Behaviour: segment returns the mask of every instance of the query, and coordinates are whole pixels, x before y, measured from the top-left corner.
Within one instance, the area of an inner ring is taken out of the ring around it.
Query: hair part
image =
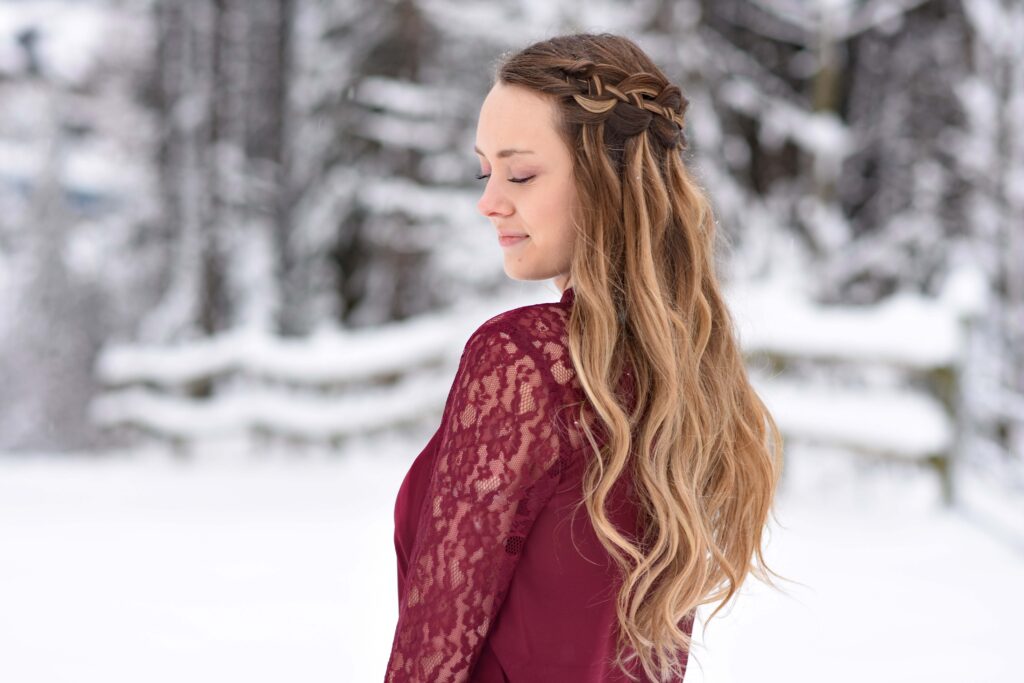
[[[502,58],[495,75],[502,83],[524,87],[552,99],[561,133],[571,153],[578,201],[574,217],[575,241],[569,276],[576,296],[567,331],[572,362],[587,400],[580,407],[579,427],[594,452],[583,475],[583,499],[598,538],[620,568],[624,580],[616,601],[620,635],[615,662],[633,679],[625,664],[637,660],[650,681],[681,680],[681,651],[690,652],[691,639],[682,628],[684,618],[693,623],[697,606],[722,600],[711,619],[730,601],[750,573],[773,585],[762,552],[762,536],[782,469],[782,438],[771,415],[750,384],[735,330],[717,279],[715,264],[716,225],[709,200],[683,164],[685,98],[639,46],[625,37],[606,33],[562,35],[545,40]],[[631,476],[643,537],[631,540],[611,523],[605,509],[613,485],[624,474]]]

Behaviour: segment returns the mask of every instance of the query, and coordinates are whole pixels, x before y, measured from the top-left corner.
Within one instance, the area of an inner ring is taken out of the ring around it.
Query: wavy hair
[[[587,399],[580,406],[580,427],[596,456],[587,462],[580,505],[585,504],[598,538],[620,568],[624,581],[617,597],[618,645],[614,663],[630,676],[625,664],[638,659],[649,680],[681,680],[681,653],[689,652],[691,639],[681,626],[683,618],[693,620],[697,606],[722,600],[712,617],[728,603],[751,573],[773,585],[762,552],[762,535],[782,470],[782,438],[774,420],[751,385],[715,271],[716,224],[709,201],[684,164],[684,114],[689,102],[636,43],[620,35],[587,33],[556,36],[500,58],[495,78],[546,96],[555,104],[557,124],[573,158],[574,181],[579,200],[574,217],[575,243],[569,274],[575,297],[567,331],[572,362]],[[629,472],[643,532],[638,540],[627,537],[610,522],[604,506],[617,479]],[[628,398],[619,393],[621,378],[628,378]]]

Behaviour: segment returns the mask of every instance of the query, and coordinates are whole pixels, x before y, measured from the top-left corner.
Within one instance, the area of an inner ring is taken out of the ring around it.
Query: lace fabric
[[[559,342],[565,311],[554,307],[534,306],[506,312],[480,325],[467,342],[444,410],[439,444],[409,563],[408,589],[402,604],[386,675],[386,682],[458,683],[467,682],[501,607],[533,523],[555,491],[565,469],[568,438],[555,414],[564,404],[573,375],[565,347]]]

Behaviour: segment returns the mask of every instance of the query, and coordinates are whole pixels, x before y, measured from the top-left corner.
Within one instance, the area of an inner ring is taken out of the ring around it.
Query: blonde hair
[[[579,204],[575,218],[576,242],[569,272],[575,298],[567,327],[572,361],[586,398],[580,409],[580,425],[595,454],[584,472],[582,500],[598,537],[622,571],[624,581],[616,600],[620,635],[615,662],[629,676],[624,664],[637,658],[650,680],[680,680],[682,651],[689,652],[691,639],[680,626],[680,619],[694,619],[697,606],[723,599],[712,618],[726,605],[751,572],[773,586],[762,552],[762,535],[782,470],[782,438],[772,417],[752,387],[715,272],[716,223],[708,200],[685,167],[681,152],[687,148],[682,122],[688,101],[634,42],[608,33],[557,36],[501,58],[496,78],[547,96],[554,102],[559,128],[571,152]],[[629,539],[610,522],[604,507],[615,482],[630,469],[643,532],[642,539]],[[630,380],[629,403],[620,401],[618,386],[624,372]],[[627,644],[634,652],[623,659]]]

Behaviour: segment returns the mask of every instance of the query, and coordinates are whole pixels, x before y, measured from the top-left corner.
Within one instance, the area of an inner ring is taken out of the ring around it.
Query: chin
[[[504,266],[504,271],[509,278],[516,280],[527,280],[532,279],[529,275],[528,269],[522,267],[522,264],[513,261],[509,262],[506,262]]]
[[[505,270],[506,275],[511,279],[523,282],[534,282],[548,280],[557,276],[522,268],[509,267],[507,264]]]

